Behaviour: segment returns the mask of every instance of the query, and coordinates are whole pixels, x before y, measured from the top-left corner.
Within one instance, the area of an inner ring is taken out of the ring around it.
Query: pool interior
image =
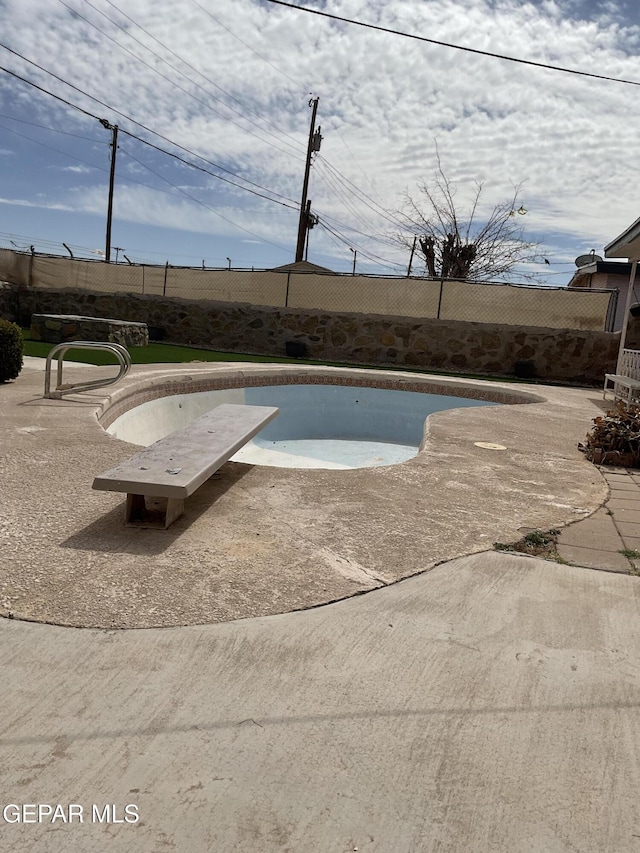
[[[111,424],[108,431],[119,439],[146,446],[185,426],[206,412],[225,402],[277,406],[280,410],[278,417],[232,457],[233,461],[273,467],[347,469],[397,464],[417,456],[423,437],[425,420],[429,414],[453,408],[500,405],[490,401],[453,396],[381,388],[315,384],[291,384],[228,389],[169,396],[147,402],[126,412]]]

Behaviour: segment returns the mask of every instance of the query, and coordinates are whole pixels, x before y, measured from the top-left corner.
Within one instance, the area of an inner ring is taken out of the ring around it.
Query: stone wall
[[[314,360],[362,364],[398,365],[458,373],[512,375],[517,372],[515,364],[533,362],[536,377],[544,380],[602,384],[604,373],[614,368],[619,342],[619,333],[550,329],[456,321],[411,318],[264,307],[233,303],[206,302],[127,294],[100,294],[83,291],[61,291],[14,288],[0,289],[0,313],[28,325],[32,313],[70,313],[135,321],[163,331],[166,341],[238,353],[285,356],[287,343],[301,345],[307,357]]]

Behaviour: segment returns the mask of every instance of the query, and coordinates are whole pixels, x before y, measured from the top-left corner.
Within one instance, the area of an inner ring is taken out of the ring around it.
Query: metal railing
[[[95,389],[114,384],[127,374],[131,366],[131,359],[128,350],[120,344],[107,342],[73,341],[57,345],[48,353],[45,369],[44,398],[59,399],[65,394]],[[111,353],[116,356],[119,366],[119,371],[116,376],[81,382],[64,384],[62,380],[64,356],[69,349],[100,350]],[[53,358],[57,358],[57,377],[55,390],[51,391],[51,367]]]

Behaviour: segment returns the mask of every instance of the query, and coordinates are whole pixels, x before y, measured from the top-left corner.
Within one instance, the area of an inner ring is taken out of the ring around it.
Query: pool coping
[[[211,391],[275,385],[321,384],[351,387],[365,387],[453,396],[468,399],[477,399],[506,404],[518,404],[544,402],[546,398],[531,391],[509,389],[505,386],[490,386],[474,380],[410,375],[399,372],[385,372],[382,376],[374,370],[325,367],[259,367],[252,370],[225,369],[213,375],[180,376],[162,381],[146,378],[115,388],[98,408],[97,419],[105,430],[121,415],[133,408],[147,402],[169,396]]]
[[[207,363],[203,364],[138,366],[117,386],[52,400],[42,399],[42,373],[26,368],[14,383],[0,387],[0,403],[4,414],[6,506],[0,556],[6,568],[0,583],[0,614],[76,627],[137,628],[203,624],[310,608],[389,584],[462,556],[491,549],[494,541],[516,541],[522,529],[567,525],[598,510],[609,493],[602,475],[576,450],[593,416],[600,414],[597,390],[519,386],[396,371],[382,374],[351,368]],[[229,462],[187,502],[184,515],[166,532],[124,528],[122,495],[91,491],[92,477],[132,455],[137,448],[106,433],[102,425],[121,407],[128,409],[149,393],[156,397],[231,383],[227,387],[318,381],[320,375],[337,384],[374,385],[466,397],[490,393],[492,401],[519,400],[515,405],[447,409],[427,417],[423,446],[417,457],[391,466],[343,470],[272,468]],[[501,454],[476,446],[476,442],[500,443],[508,449]],[[90,367],[87,376],[110,375],[113,369]]]

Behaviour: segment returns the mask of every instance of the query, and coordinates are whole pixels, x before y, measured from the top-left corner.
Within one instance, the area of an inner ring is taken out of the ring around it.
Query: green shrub
[[[0,318],[0,382],[5,382],[16,378],[19,374],[23,365],[23,342],[22,333],[20,327],[16,324]]]

